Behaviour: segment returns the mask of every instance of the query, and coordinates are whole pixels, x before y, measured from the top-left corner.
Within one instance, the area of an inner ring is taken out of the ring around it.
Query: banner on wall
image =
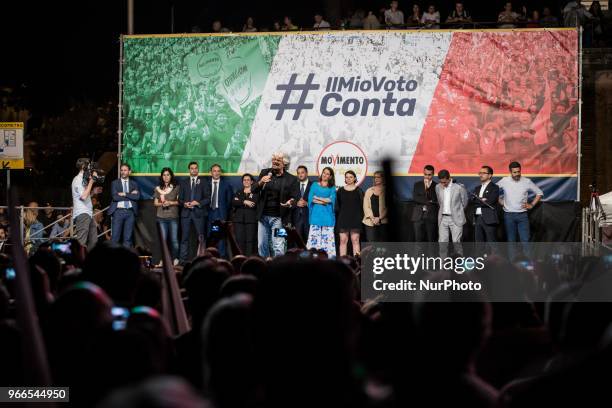
[[[417,177],[425,164],[447,169],[454,175],[475,176],[482,165],[492,166],[497,174],[507,173],[510,161],[520,161],[524,173],[533,177],[543,186],[555,185],[554,199],[576,199],[578,116],[577,31],[569,29],[552,30],[472,31],[419,31],[343,32],[244,35],[134,36],[124,37],[123,95],[124,101],[123,160],[130,163],[136,176],[158,175],[162,167],[171,167],[177,174],[186,173],[189,161],[197,161],[205,172],[214,163],[220,164],[226,174],[256,173],[269,165],[272,152],[281,151],[291,156],[291,170],[305,164],[312,174],[330,166],[336,171],[336,179],[342,186],[346,169],[355,171],[360,181],[377,169],[385,155],[395,158],[394,175]]]

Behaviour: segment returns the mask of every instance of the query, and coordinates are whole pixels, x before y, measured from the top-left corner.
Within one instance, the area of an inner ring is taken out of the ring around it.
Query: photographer
[[[79,243],[91,250],[96,242],[97,231],[95,223],[93,220],[93,208],[91,196],[100,192],[101,187],[94,187],[94,180],[97,176],[97,171],[90,171],[85,180],[85,171],[89,168],[90,160],[86,158],[79,158],[75,164],[79,172],[74,178],[71,186],[73,201],[73,215],[76,237]]]

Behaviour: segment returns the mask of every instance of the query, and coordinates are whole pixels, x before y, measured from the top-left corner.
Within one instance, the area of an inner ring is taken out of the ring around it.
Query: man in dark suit
[[[500,189],[496,184],[491,182],[493,175],[493,169],[489,166],[484,165],[480,170],[479,175],[481,185],[475,188],[471,196],[471,200],[475,208],[474,220],[475,228],[475,242],[496,242],[496,232],[499,221],[497,211],[498,202]]]
[[[438,227],[437,223],[438,213],[438,204],[436,190],[437,183],[433,180],[434,168],[431,164],[424,167],[424,176],[423,181],[416,182],[413,187],[413,200],[416,204],[413,209],[411,220],[413,222],[416,242],[436,242],[436,234]],[[425,230],[425,235],[423,232],[423,227]]]
[[[207,208],[210,202],[210,194],[209,185],[198,176],[199,172],[199,168],[197,162],[190,162],[188,167],[190,175],[186,180],[181,181],[179,193],[179,204],[181,208],[181,232],[180,261],[183,265],[188,261],[189,251],[189,242],[190,230],[192,223],[195,228],[199,242],[204,242],[205,236],[205,228],[207,213]]]
[[[120,243],[123,234],[123,244],[130,248],[133,244],[132,238],[135,220],[138,210],[138,202],[140,195],[136,182],[130,179],[131,169],[129,165],[124,163],[120,167],[120,179],[114,180],[111,184],[112,201],[109,209],[108,214],[112,216],[112,241],[116,243]]]
[[[257,206],[258,232],[258,249],[259,255],[265,258],[271,255],[269,244],[272,240],[272,256],[280,256],[286,252],[286,239],[282,237],[274,237],[274,231],[283,227],[291,221],[291,209],[299,192],[299,185],[296,177],[287,172],[290,160],[286,154],[278,152],[272,155],[272,168],[262,169],[257,182],[251,190],[259,195]]]
[[[207,233],[210,239],[212,223],[219,220],[223,221],[227,221],[229,218],[233,194],[233,190],[229,182],[221,178],[222,170],[220,164],[212,164],[210,171],[211,172],[210,189],[211,194],[208,215]],[[218,247],[221,256],[226,257],[226,250],[225,239],[220,239],[217,247]]]
[[[308,180],[308,171],[306,166],[301,165],[297,167],[297,175],[299,186],[299,194],[292,210],[292,222],[297,232],[304,242],[305,244],[308,238],[310,224],[309,223],[309,218],[308,197],[312,183]]]

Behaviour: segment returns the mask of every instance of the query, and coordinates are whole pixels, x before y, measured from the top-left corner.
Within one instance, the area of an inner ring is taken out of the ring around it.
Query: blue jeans
[[[123,234],[123,244],[127,247],[132,247],[133,242],[132,241],[133,231],[135,220],[135,215],[132,209],[117,208],[112,215],[112,242],[120,243]]]
[[[166,244],[169,240],[172,259],[177,259],[179,255],[178,227],[178,219],[172,219],[158,218],[157,220],[160,226],[163,238]]]
[[[530,234],[530,229],[528,216],[527,212],[514,213],[510,212],[504,212],[504,219],[506,231],[507,239],[508,242],[517,242],[517,229],[518,233],[519,239],[521,243],[529,242]]]
[[[286,251],[286,239],[282,237],[273,237],[273,229],[279,228],[283,227],[282,222],[280,217],[267,216],[263,215],[258,223],[258,251],[259,255],[265,258],[270,256],[270,240],[272,243],[272,249],[273,251],[272,256],[277,256],[284,255]]]

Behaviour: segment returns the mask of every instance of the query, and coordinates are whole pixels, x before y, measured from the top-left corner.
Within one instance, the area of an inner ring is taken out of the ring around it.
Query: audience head
[[[266,272],[268,268],[267,263],[263,259],[259,257],[254,256],[248,258],[242,265],[240,272],[241,274],[254,276],[256,278],[261,278]]]
[[[132,305],[137,288],[142,275],[140,259],[135,252],[123,246],[107,241],[97,245],[89,254],[86,259],[83,268],[83,279],[93,282],[103,288],[116,303],[127,306]]]

